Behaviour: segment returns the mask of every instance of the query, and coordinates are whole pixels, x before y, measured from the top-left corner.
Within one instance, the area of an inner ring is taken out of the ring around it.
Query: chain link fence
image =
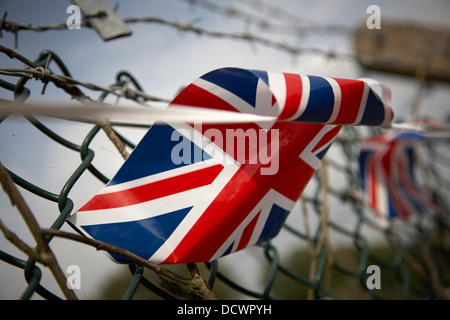
[[[362,199],[358,164],[359,142],[381,132],[381,128],[344,127],[320,167],[302,195],[279,235],[270,242],[231,255],[209,263],[168,266],[154,265],[116,247],[61,230],[67,219],[82,203],[74,203],[72,196],[74,187],[83,189],[83,177],[89,175],[105,185],[111,177],[95,159],[101,151],[92,144],[101,135],[105,134],[116,147],[119,154],[125,159],[136,144],[118,128],[106,123],[92,124],[80,144],[59,134],[38,117],[28,116],[23,118],[53,143],[73,151],[73,157],[79,159],[77,168],[67,171],[64,184],[55,192],[45,186],[30,182],[27,176],[1,165],[1,180],[4,191],[21,215],[34,239],[36,246],[29,245],[14,233],[14,228],[5,224],[0,213],[0,226],[5,240],[20,250],[23,255],[14,254],[0,247],[0,263],[11,265],[24,274],[25,290],[19,298],[28,299],[37,296],[47,299],[76,299],[76,290],[67,285],[65,276],[52,249],[52,243],[63,237],[100,250],[123,255],[136,263],[129,265],[129,275],[119,281],[117,276],[107,280],[109,286],[124,299],[337,299],[448,299],[450,282],[450,235],[449,230],[450,151],[448,138],[421,142],[419,175],[424,186],[430,190],[439,208],[436,213],[413,222],[399,221],[386,229],[379,227],[373,218],[373,212]],[[119,71],[111,86],[106,88],[75,80],[61,57],[51,51],[43,51],[33,62],[10,48],[1,46],[2,53],[25,64],[23,69],[2,68],[2,74],[8,80],[0,79],[0,88],[12,95],[13,99],[2,99],[2,104],[9,101],[26,102],[30,94],[29,82],[37,80],[44,83],[43,94],[49,81],[84,105],[93,101],[83,93],[82,87],[99,92],[97,101],[104,101],[109,96],[138,102],[163,100],[146,94],[135,77],[127,72]],[[29,207],[22,194],[56,204],[57,212],[51,212],[55,218],[49,225],[39,225],[39,215],[49,215],[39,207]],[[60,290],[49,290],[44,283],[42,270],[49,268]],[[374,287],[374,278],[377,274],[382,277]],[[92,250],[91,255],[103,254]],[[72,252],[73,259],[77,258],[77,252]]]

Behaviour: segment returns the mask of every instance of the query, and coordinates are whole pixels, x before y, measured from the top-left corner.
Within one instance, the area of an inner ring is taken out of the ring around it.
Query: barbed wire
[[[303,17],[296,16],[284,10],[280,7],[271,5],[259,0],[242,1],[226,5],[220,5],[216,2],[208,0],[179,0],[187,3],[191,6],[200,7],[218,15],[229,17],[240,21],[248,25],[254,26],[266,33],[270,33],[294,36],[300,38],[310,35],[324,34],[347,35],[351,34],[355,31],[349,27],[341,25],[319,24]],[[259,11],[261,15],[257,15],[243,10],[237,7],[236,4],[242,4],[249,7],[253,10]]]
[[[171,21],[157,17],[142,17],[140,18],[124,18],[123,21],[127,24],[144,23],[164,25],[175,29],[180,32],[192,33],[200,36],[204,36],[212,38],[234,40],[241,40],[246,42],[253,46],[257,44],[276,49],[290,54],[296,56],[306,54],[315,54],[320,55],[326,58],[333,59],[354,60],[355,56],[351,53],[343,52],[339,52],[331,49],[329,50],[317,47],[302,47],[274,40],[253,34],[247,31],[233,33],[220,31],[212,31],[195,25],[197,18],[192,22],[182,23],[184,22]],[[17,48],[18,42],[18,33],[21,31],[29,31],[40,32],[52,30],[68,30],[67,25],[63,23],[52,25],[35,26],[22,24],[14,20],[6,20],[7,12],[5,12],[0,23],[0,38],[2,35],[1,30],[14,33],[14,47]],[[92,28],[88,21],[80,21],[80,27]]]
[[[194,264],[187,265],[191,277],[187,278],[165,273],[164,269],[140,260],[130,268],[133,278],[124,297],[132,298],[138,285],[142,285],[168,299],[176,297],[193,298],[215,298],[208,287],[212,288],[215,279],[221,280],[240,292],[258,298],[271,299],[276,273],[282,273],[309,288],[309,298],[316,298],[333,296],[329,291],[330,284],[326,278],[331,267],[364,283],[367,277],[365,270],[370,258],[374,258],[371,254],[368,242],[361,230],[362,225],[375,229],[386,237],[397,252],[394,261],[380,259],[374,260],[401,274],[402,298],[407,298],[413,290],[410,283],[410,276],[405,266],[407,263],[425,281],[429,282],[434,295],[426,291],[425,296],[447,298],[442,281],[436,273],[436,262],[430,254],[434,248],[428,243],[421,243],[419,255],[406,249],[399,235],[399,229],[382,229],[363,214],[364,209],[373,212],[364,199],[358,192],[357,174],[354,169],[354,161],[357,143],[366,137],[349,127],[335,141],[342,149],[348,161],[341,163],[331,158],[325,158],[325,164],[314,178],[317,188],[312,195],[302,195],[300,200],[305,221],[305,233],[288,224],[284,228],[308,244],[311,259],[309,272],[306,276],[300,275],[284,266],[281,262],[276,246],[268,243],[261,247],[270,264],[271,272],[262,292],[255,292],[240,285],[218,270],[218,261],[208,263],[209,277],[208,281],[203,280]],[[57,55],[45,50],[34,62],[11,49],[0,45],[0,51],[12,58],[25,63],[26,68],[0,68],[0,74],[9,77],[16,77],[20,79],[16,85],[2,81],[0,85],[15,92],[15,99],[24,101],[27,97],[25,83],[30,79],[40,80],[43,84],[41,94],[45,94],[45,85],[50,82],[83,104],[93,102],[77,86],[101,92],[100,102],[110,93],[119,99],[129,99],[135,101],[157,101],[166,102],[168,100],[146,94],[132,76],[126,73],[119,73],[114,84],[107,87],[73,79],[67,69]],[[256,37],[248,32],[241,33],[213,32],[195,26],[194,22],[185,24],[152,17],[124,19],[126,23],[154,23],[166,25],[182,32],[190,32],[215,38],[247,41],[269,46],[281,51],[293,54],[311,53],[334,58],[334,53],[323,49],[302,51],[295,47],[260,37]],[[128,156],[123,145],[134,146],[123,137],[119,135],[108,123],[98,124],[86,138],[82,146],[75,146],[59,139],[53,133],[34,122],[41,130],[60,143],[80,152],[83,162],[78,171],[89,170],[103,182],[108,182],[107,178],[91,164],[93,156],[90,152],[89,144],[99,127],[103,129],[114,143],[124,159]],[[356,270],[350,270],[334,258],[330,248],[328,229],[333,229],[354,240],[355,250],[361,253],[360,264]],[[35,284],[34,278],[29,275],[37,270],[33,263],[42,260],[33,249],[15,239],[13,242],[24,249],[28,255],[28,262],[18,260],[5,254],[0,249],[0,258],[26,270],[26,279],[30,284],[24,297],[28,297],[35,291],[46,297],[54,297]],[[357,220],[356,227],[352,230],[341,227],[328,216],[330,197],[334,197],[343,203],[351,207]],[[64,237],[91,245],[99,249],[129,255],[118,249],[99,242],[94,242],[73,234],[68,234],[58,230],[58,223],[51,229],[39,227],[36,236]],[[49,26],[26,26],[10,20],[5,20],[5,13],[1,22],[0,30],[14,33],[17,46],[17,35],[20,30],[41,31],[67,29],[65,24]],[[44,195],[59,204],[62,222],[70,210],[65,207],[70,202],[67,194],[81,173],[77,172],[69,180],[60,195]],[[332,169],[347,174],[348,184],[342,189],[338,189],[329,183],[328,174]],[[1,177],[4,182],[10,174],[15,183],[41,196],[44,192],[31,187],[14,173],[2,171]],[[318,215],[320,223],[316,231],[309,230],[307,220],[308,214],[307,205]],[[433,147],[429,147],[434,153],[429,166],[439,163],[446,165],[448,156]],[[143,275],[143,267],[164,274],[155,285]],[[432,172],[436,182],[435,189],[442,188],[450,182],[443,177],[436,179],[440,172]],[[409,232],[426,240],[428,235],[416,226],[410,226]],[[251,23],[258,24],[266,22],[241,14],[235,14],[232,10],[230,14],[240,19],[254,19]],[[50,61],[55,61],[64,74],[56,74],[50,70]],[[448,234],[448,210],[440,218]],[[0,219],[0,228],[10,239],[14,237]],[[441,200],[442,210],[448,209],[445,199]],[[368,290],[368,298],[374,298],[377,294]],[[181,287],[175,288],[172,281],[182,283]],[[374,135],[380,128],[374,128],[368,135]],[[448,251],[450,244],[438,248]],[[82,26],[89,27],[88,22],[82,22]],[[210,5],[210,2],[202,1],[203,5]],[[11,189],[11,181],[7,185],[7,189]],[[214,7],[218,12],[224,8]],[[16,199],[17,204],[24,200]],[[287,14],[280,11],[280,16]],[[199,292],[204,294],[194,295]]]
[[[38,79],[42,81],[44,85],[50,81],[57,83],[64,83],[67,85],[78,85],[94,91],[98,91],[107,92],[116,96],[138,101],[146,101],[169,102],[171,101],[169,99],[153,96],[139,90],[131,88],[127,86],[116,86],[106,87],[91,83],[77,80],[69,76],[53,74],[48,68],[40,67],[33,68],[35,69],[29,68],[24,69],[16,68],[0,68],[0,74],[10,76],[21,77],[31,79]],[[0,44],[0,51],[3,51],[3,49]],[[44,86],[41,94],[44,94]]]
[[[181,33],[190,33],[200,36],[222,40],[242,41],[248,44],[253,51],[257,50],[257,45],[275,49],[290,55],[294,63],[300,55],[311,55],[330,60],[337,60],[357,63],[361,66],[366,67],[375,61],[363,53],[353,50],[346,51],[336,50],[332,44],[328,42],[328,48],[317,46],[307,46],[298,44],[298,38],[312,35],[329,34],[349,36],[358,39],[371,39],[376,42],[382,35],[376,32],[364,32],[366,25],[361,25],[358,29],[342,25],[322,24],[314,22],[298,23],[303,20],[282,9],[259,0],[244,1],[243,4],[256,8],[263,13],[262,17],[244,11],[234,6],[222,6],[208,0],[179,0],[186,2],[190,5],[200,7],[216,14],[237,19],[245,23],[243,32],[214,31],[198,26],[199,17],[189,22],[172,21],[158,17],[135,17],[122,19],[125,24],[135,24],[139,23],[163,25],[176,30]],[[428,48],[424,50],[420,48],[414,48],[407,50],[394,50],[388,54],[384,51],[383,56],[378,57],[376,63],[373,67],[377,70],[401,64],[405,61],[412,59],[417,62],[417,70],[428,75],[424,67],[432,54],[437,52],[438,48]],[[17,48],[19,32],[26,31],[42,32],[52,30],[68,30],[66,23],[51,25],[34,26],[30,24],[22,24],[14,20],[6,19],[7,15],[5,11],[0,22],[0,38],[3,31],[14,33],[14,47]],[[266,37],[271,32],[293,36],[294,40],[283,40]],[[89,20],[80,21],[80,27],[92,28]],[[249,31],[251,26],[256,26],[264,36]],[[418,82],[424,82],[425,75],[417,79]],[[270,16],[276,20],[276,24],[266,17]],[[412,64],[409,68],[416,68]],[[152,96],[147,98],[152,101]],[[153,97],[156,101],[159,97]]]

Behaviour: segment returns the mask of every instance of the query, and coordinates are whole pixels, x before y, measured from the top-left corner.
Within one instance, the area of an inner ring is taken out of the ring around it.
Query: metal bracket
[[[106,41],[125,36],[131,35],[131,31],[122,20],[106,2],[105,0],[71,0],[72,3],[80,7],[80,9],[84,17],[88,19],[90,25],[94,28],[104,41]]]

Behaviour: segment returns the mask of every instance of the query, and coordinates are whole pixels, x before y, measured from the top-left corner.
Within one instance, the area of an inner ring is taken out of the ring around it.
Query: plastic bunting
[[[427,212],[432,212],[437,208],[431,196],[422,190],[415,178],[414,174],[416,167],[416,149],[418,143],[435,135],[430,133],[391,129],[382,134],[363,141],[360,152],[359,160],[362,186],[367,203],[373,208],[376,220],[381,226],[388,227],[394,219],[408,221],[421,216]]]
[[[343,125],[380,125],[388,127],[394,115],[389,104],[390,91],[382,85],[384,99],[375,92],[372,81],[343,79],[229,68],[224,68],[207,73],[187,86],[168,106],[188,106],[205,110],[214,109],[273,117],[273,121],[238,123],[172,123],[153,125],[148,131],[109,183],[96,195],[69,218],[69,223],[86,236],[121,247],[155,263],[167,264],[211,261],[244,248],[266,242],[276,236],[300,195]],[[126,259],[112,254],[112,260],[121,263],[130,263]]]

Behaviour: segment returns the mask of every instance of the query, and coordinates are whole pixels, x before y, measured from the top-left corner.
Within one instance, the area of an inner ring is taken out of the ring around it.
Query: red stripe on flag
[[[368,201],[371,206],[376,209],[376,215],[379,216],[379,213],[385,208],[379,208],[377,193],[378,192],[377,185],[378,178],[375,176],[377,176],[377,172],[376,163],[374,159],[371,159],[376,155],[372,154],[368,160],[366,161],[370,162],[369,169],[367,173],[366,174],[368,182],[367,181],[368,193],[369,197]]]
[[[279,129],[280,139],[279,162],[279,171],[274,175],[263,176],[259,174],[259,164],[243,164],[193,226],[174,250],[161,264],[209,261],[231,234],[236,229],[267,193],[271,188],[295,202],[315,171],[298,156],[323,127],[323,124],[309,124],[294,122],[278,122],[271,129]],[[289,148],[284,142],[286,138],[290,143]],[[246,186],[246,188],[240,188],[236,186]]]
[[[231,111],[238,111],[234,107],[216,95],[194,84],[189,84],[170,104],[175,104],[207,108],[211,109],[212,108],[220,110]]]
[[[249,241],[250,241],[251,235],[252,235],[257,222],[261,211],[252,219],[252,220],[246,227],[243,231],[238,247],[236,251],[238,251],[246,247],[247,246]]]
[[[340,86],[341,94],[341,101],[339,113],[334,123],[341,124],[350,124],[354,123],[357,117],[361,102],[364,90],[364,81],[349,80],[345,79],[333,78]]]
[[[317,145],[315,146],[311,152],[313,153],[317,150],[321,148],[323,146],[330,143],[334,137],[338,134],[341,128],[340,126],[336,126],[336,127],[332,129],[324,135]]]
[[[398,189],[399,187],[395,177],[392,173],[393,169],[398,172],[400,168],[397,167],[395,150],[396,146],[395,142],[390,142],[388,151],[384,154],[381,162],[385,175],[387,182],[387,188],[397,215],[401,217],[406,218],[410,215],[407,204],[404,200],[403,196],[400,194]]]
[[[302,90],[302,84],[300,75],[296,74],[287,73],[283,73],[286,83],[286,99],[284,108],[278,118],[281,119],[288,119],[293,116],[294,116],[298,109],[299,108]]]
[[[393,195],[396,200],[396,204],[400,210],[399,214],[400,214],[403,219],[409,219],[413,214],[414,208],[410,202],[404,194],[402,194],[402,189],[406,186],[402,186],[402,178],[405,178],[406,171],[401,160],[401,156],[397,153],[396,153],[392,160],[394,166],[397,171],[398,179],[394,179],[394,177],[391,177],[392,182],[391,182],[393,190],[394,190]],[[396,144],[392,147],[396,149],[401,147]],[[404,191],[407,189],[405,187]]]
[[[92,200],[82,207],[79,211],[84,211],[108,209],[133,205],[189,190],[211,184],[217,176],[222,171],[223,166],[219,164],[214,166],[209,167],[151,183],[136,187],[120,191],[96,195]]]

